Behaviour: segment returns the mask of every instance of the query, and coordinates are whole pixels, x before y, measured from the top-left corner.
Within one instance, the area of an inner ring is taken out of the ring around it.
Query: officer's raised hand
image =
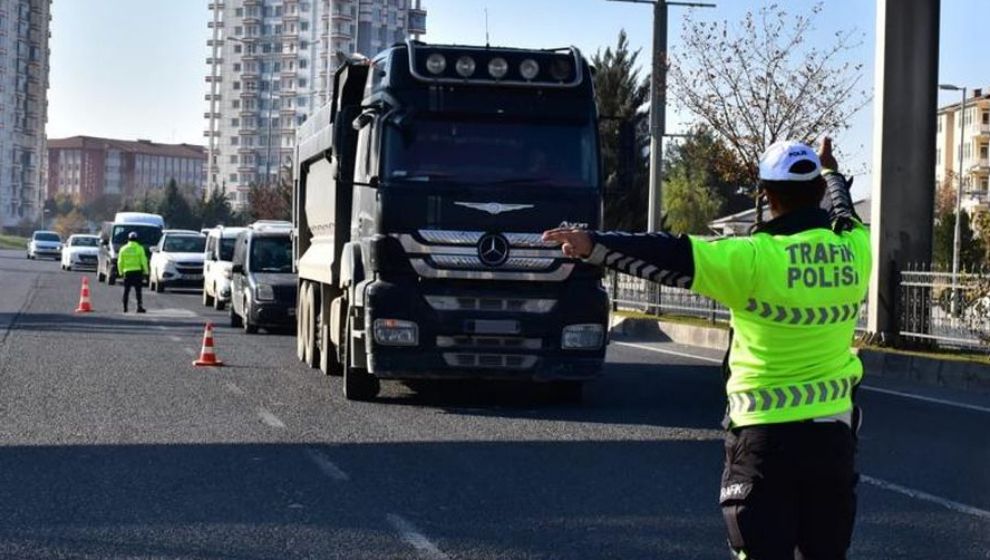
[[[552,242],[561,244],[561,248],[565,256],[572,258],[585,258],[589,256],[593,248],[591,237],[587,231],[575,229],[561,228],[549,230],[544,232],[542,238],[546,242]]]
[[[826,136],[822,139],[818,152],[819,159],[823,168],[832,171],[838,171],[838,165],[833,153],[832,140],[830,137]]]

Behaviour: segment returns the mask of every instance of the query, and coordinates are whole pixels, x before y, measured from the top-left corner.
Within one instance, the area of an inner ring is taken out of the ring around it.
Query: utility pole
[[[665,118],[667,82],[666,78],[667,64],[667,6],[698,7],[709,7],[714,8],[716,4],[693,2],[680,2],[664,0],[609,0],[621,2],[653,4],[654,11],[653,26],[652,64],[650,91],[650,170],[648,216],[647,228],[651,232],[660,231],[662,216],[662,190],[663,138],[665,134]]]

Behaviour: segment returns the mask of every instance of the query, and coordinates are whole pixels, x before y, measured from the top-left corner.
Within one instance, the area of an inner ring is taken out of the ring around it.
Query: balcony
[[[221,39],[213,40],[215,39],[208,39],[206,43],[208,47],[222,47],[224,43],[225,42]]]
[[[261,7],[263,3],[263,0],[243,0],[243,4],[244,8],[257,7]]]
[[[258,90],[248,90],[244,89],[246,90],[241,90],[240,95],[241,99],[253,99],[257,98]]]
[[[205,82],[208,83],[214,83],[214,82],[218,83],[222,82],[222,77],[218,75],[216,76],[211,75],[207,75],[206,77],[205,75]]]
[[[209,65],[218,64],[218,65],[223,63],[223,59],[218,57],[219,58],[208,57],[205,62]]]
[[[209,94],[209,93],[205,95],[205,101],[220,101],[221,99],[221,95],[219,94]]]
[[[245,156],[245,155],[250,156],[255,156],[255,148],[250,146],[242,146],[238,148],[238,154]]]
[[[204,137],[211,137],[211,136],[215,137],[219,137],[220,135],[219,131],[215,131],[205,130],[203,134]]]
[[[986,158],[982,158],[977,160],[969,168],[970,173],[982,175],[990,173],[990,159]]]
[[[212,29],[215,28],[220,29],[224,28],[224,22],[222,21],[209,21],[208,24],[208,28]]]
[[[208,9],[211,10],[222,10],[225,8],[225,4],[223,2],[219,2],[217,3],[211,3],[208,5]]]
[[[207,119],[217,119],[221,118],[221,114],[219,112],[209,113],[211,112],[208,112],[204,113],[204,118]]]
[[[245,15],[242,22],[246,25],[262,25],[263,22],[261,17],[257,15]]]

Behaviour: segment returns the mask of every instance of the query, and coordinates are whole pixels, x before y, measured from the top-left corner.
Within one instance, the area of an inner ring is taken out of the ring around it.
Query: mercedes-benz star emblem
[[[478,252],[479,258],[484,265],[491,267],[496,267],[502,265],[507,261],[509,254],[509,243],[501,234],[486,234],[480,240],[478,244]]]

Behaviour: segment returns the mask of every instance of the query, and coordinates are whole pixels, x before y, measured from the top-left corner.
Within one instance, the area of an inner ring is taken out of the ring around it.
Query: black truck
[[[596,107],[590,68],[577,49],[534,50],[436,45],[412,41],[393,46],[372,59],[353,56],[334,75],[332,100],[298,129],[294,176],[294,265],[298,274],[297,351],[299,359],[330,374],[342,375],[345,398],[362,401],[377,396],[381,379],[513,379],[552,383],[564,398],[580,399],[583,383],[600,375],[606,346],[609,308],[599,269],[563,256],[558,248],[541,241],[541,231],[564,224],[597,229],[602,217],[602,184]]]

